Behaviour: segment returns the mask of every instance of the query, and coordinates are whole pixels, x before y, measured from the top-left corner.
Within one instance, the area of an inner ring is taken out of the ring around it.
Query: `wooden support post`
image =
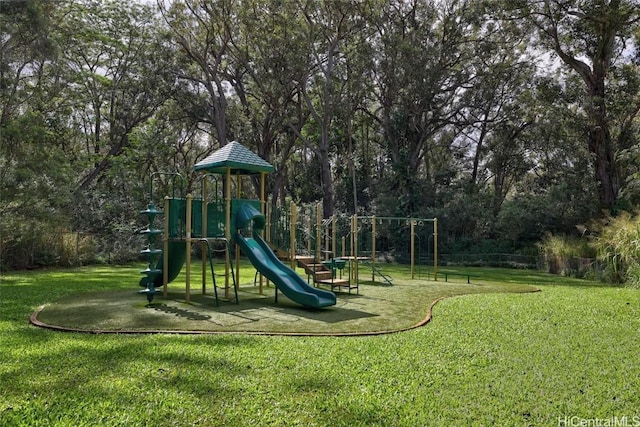
[[[186,277],[186,287],[185,300],[188,304],[190,301],[190,280],[191,258],[191,244],[192,222],[192,200],[193,196],[189,193],[186,197],[186,233],[185,237],[186,253],[186,265],[185,269]]]
[[[376,250],[376,220],[375,215],[371,217],[372,223],[372,251],[371,255],[372,275],[372,281],[375,282],[375,272]]]
[[[201,238],[206,239],[207,237],[207,199],[206,201],[207,181],[206,176],[203,176],[202,180],[202,206],[201,213],[202,217],[201,222]],[[202,279],[202,294],[205,295],[206,293],[207,272],[206,265],[207,257],[212,256],[209,254],[207,242],[202,241],[200,247],[201,245],[201,253],[202,263],[201,267]]]
[[[231,169],[227,167],[225,181],[225,200],[226,204],[225,221],[225,237],[228,245],[231,240]],[[231,267],[230,252],[230,247],[225,252],[225,298],[229,299],[229,291]]]
[[[312,221],[312,215],[307,215],[307,225],[306,223],[307,231],[306,235],[307,237],[307,253],[310,254],[312,253],[312,241],[311,237],[313,232]]]
[[[321,250],[321,238],[322,216],[322,205],[320,201],[316,205],[316,253],[315,258],[317,263],[322,261]]]
[[[170,204],[168,195],[164,197],[164,229],[163,262],[163,298],[167,299],[168,293],[168,273],[169,245],[169,230],[170,212],[169,208]]]
[[[358,219],[357,215],[353,215],[351,221],[352,249],[351,247],[352,259],[352,268],[350,268],[350,285],[357,285],[358,279]]]
[[[296,252],[295,248],[296,242],[296,234],[297,212],[297,208],[294,202],[292,200],[290,203],[290,262],[291,268],[295,270],[296,266]]]
[[[415,259],[415,227],[416,223],[415,220],[411,220],[410,225],[410,243],[411,247],[410,250],[410,254],[411,260],[410,258],[411,268],[411,278],[414,279]]]
[[[331,224],[331,252],[334,258],[338,258],[337,247],[337,229],[336,224],[337,218],[335,214],[332,215]]]
[[[239,287],[240,273],[240,247],[237,245],[235,245],[235,289],[236,293]],[[239,200],[241,197],[241,185],[242,183],[241,176],[237,174],[236,179],[237,199]],[[236,226],[237,228],[237,223]]]
[[[330,236],[328,228],[330,228],[328,224],[327,229],[325,235],[325,248],[324,259],[326,260],[330,259],[331,256],[332,258],[332,253],[330,243]],[[323,227],[324,225],[324,220],[323,222]]]
[[[434,246],[434,280],[437,281],[438,279],[438,228],[437,226],[438,222],[437,218],[434,218],[433,222],[434,228],[434,240],[433,238]]]

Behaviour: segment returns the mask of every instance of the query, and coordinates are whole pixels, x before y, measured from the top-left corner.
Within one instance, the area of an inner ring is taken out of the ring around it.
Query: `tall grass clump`
[[[558,274],[565,276],[577,276],[584,275],[586,270],[585,266],[580,265],[580,260],[586,259],[591,260],[596,256],[595,251],[587,239],[563,235],[558,236],[547,234],[538,245],[540,252],[543,256],[546,269],[549,273]]]
[[[614,218],[608,218],[602,227],[598,236],[593,240],[593,244],[597,251],[597,257],[605,264],[606,280],[616,283],[624,283],[635,288],[640,288],[640,216],[624,212]]]

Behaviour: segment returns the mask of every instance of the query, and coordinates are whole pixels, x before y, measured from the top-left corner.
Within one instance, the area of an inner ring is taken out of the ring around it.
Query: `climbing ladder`
[[[200,238],[200,242],[206,243],[207,249],[207,256],[209,260],[209,264],[211,272],[214,290],[214,294],[216,303],[216,307],[218,307],[220,299],[218,295],[218,287],[216,281],[216,275],[214,267],[213,258],[213,253],[218,252],[226,251],[230,250],[227,240],[223,238],[216,238],[215,240],[221,241],[225,241],[225,248],[221,250],[212,249],[210,239],[206,238]],[[235,275],[234,270],[233,263],[231,263],[231,275],[233,282],[234,296],[235,304],[239,304],[237,288],[235,281]]]

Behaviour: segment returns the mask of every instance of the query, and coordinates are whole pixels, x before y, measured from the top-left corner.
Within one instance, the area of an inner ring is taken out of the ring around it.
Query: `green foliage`
[[[325,215],[338,211],[395,216],[440,217],[442,226],[441,249],[488,251],[490,247],[518,250],[532,246],[547,233],[571,235],[575,227],[601,215],[598,201],[607,173],[611,178],[612,212],[634,207],[640,199],[638,171],[638,123],[640,82],[637,69],[638,11],[629,0],[609,4],[494,0],[296,2],[260,0],[199,2],[37,1],[3,1],[0,16],[3,32],[0,65],[0,203],[3,268],[47,264],[73,258],[56,243],[65,232],[96,236],[76,263],[94,259],[130,259],[138,249],[132,233],[140,224],[137,212],[145,203],[151,173],[178,170],[185,178],[185,190],[192,191],[199,185],[192,166],[213,150],[235,138],[277,167],[267,179],[267,193],[276,201],[323,201]],[[569,69],[541,62],[531,44],[555,51]],[[602,81],[606,94],[584,91],[591,81]],[[159,195],[170,189],[169,179],[156,178]],[[604,126],[608,128],[602,140],[592,138]],[[604,117],[586,117],[601,107]],[[612,155],[598,164],[601,151]],[[601,20],[610,20],[610,26],[594,25]],[[600,36],[610,30],[609,44]],[[600,166],[616,166],[605,174]],[[558,43],[547,44],[555,33]]]
[[[590,273],[577,267],[577,259],[583,258],[590,259],[594,259],[596,254],[589,241],[584,236],[580,237],[574,237],[563,235],[558,235],[546,234],[543,239],[538,245],[540,252],[544,256],[545,267],[548,272],[565,276],[576,276],[583,277]]]
[[[602,267],[598,266],[599,271],[591,273],[606,281],[613,283],[623,283],[636,288],[640,286],[640,220],[638,216],[623,212],[615,217],[610,217],[592,226],[596,230],[588,230],[584,226],[582,238],[547,234],[539,246],[541,251],[545,256],[548,271],[562,275],[588,274],[588,272],[581,272],[577,269],[575,260],[581,258],[597,258],[602,263]]]
[[[316,202],[322,199],[322,187],[320,173],[321,168],[319,160],[315,155],[308,159],[304,159],[304,153],[302,158],[298,160],[294,159],[290,159],[291,175],[288,181],[289,186],[288,191],[294,196],[294,200],[303,204]]]
[[[610,218],[601,224],[601,228],[593,243],[597,251],[598,258],[605,263],[608,280],[614,282],[623,282],[635,287],[640,287],[639,275],[640,267],[640,216],[624,212],[616,217]]]
[[[64,151],[58,146],[56,136],[39,112],[27,112],[5,123],[0,140],[0,165],[2,165],[0,184],[0,213],[3,219],[0,228],[0,258],[2,262],[1,268],[23,268],[36,265],[49,265],[55,263],[56,255],[52,246],[48,244],[51,239],[55,240],[55,231],[69,227],[69,209],[72,184],[71,166],[66,164]]]

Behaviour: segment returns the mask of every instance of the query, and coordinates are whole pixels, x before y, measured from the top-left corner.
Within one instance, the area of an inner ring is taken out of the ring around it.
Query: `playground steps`
[[[313,264],[307,264],[304,266],[305,272],[309,275],[313,275],[317,281],[327,279],[331,279],[333,276],[331,271],[327,269],[323,264]]]
[[[316,263],[315,257],[311,256],[296,256],[296,259],[298,267],[303,268],[306,274],[313,277],[314,283],[318,283],[323,280],[331,280],[333,276],[332,272],[326,267],[320,263]]]
[[[298,267],[304,268],[307,264],[312,264],[316,261],[314,256],[302,255],[296,255],[295,259],[296,259]]]
[[[332,279],[332,274],[330,270],[326,268],[323,264],[319,263],[315,263],[315,256],[298,255],[295,257],[297,264],[297,266],[304,269],[306,274],[314,277],[314,282],[317,282],[319,280]],[[289,254],[284,251],[279,251],[277,255],[279,259],[287,261],[289,260]]]
[[[356,292],[359,293],[358,285],[350,283],[349,279],[335,278],[334,279],[332,271],[328,267],[321,263],[317,263],[314,256],[307,256],[301,255],[296,257],[298,267],[303,268],[308,275],[314,277],[314,283],[317,285],[330,286],[332,292],[336,289],[341,290],[346,287],[350,294],[352,289],[356,289]]]
[[[343,288],[347,288],[350,294],[352,289],[356,289],[356,293],[359,293],[359,289],[357,284],[350,284],[349,279],[324,279],[322,280],[318,280],[316,283],[321,285],[330,286],[332,291],[337,287],[340,291]]]

